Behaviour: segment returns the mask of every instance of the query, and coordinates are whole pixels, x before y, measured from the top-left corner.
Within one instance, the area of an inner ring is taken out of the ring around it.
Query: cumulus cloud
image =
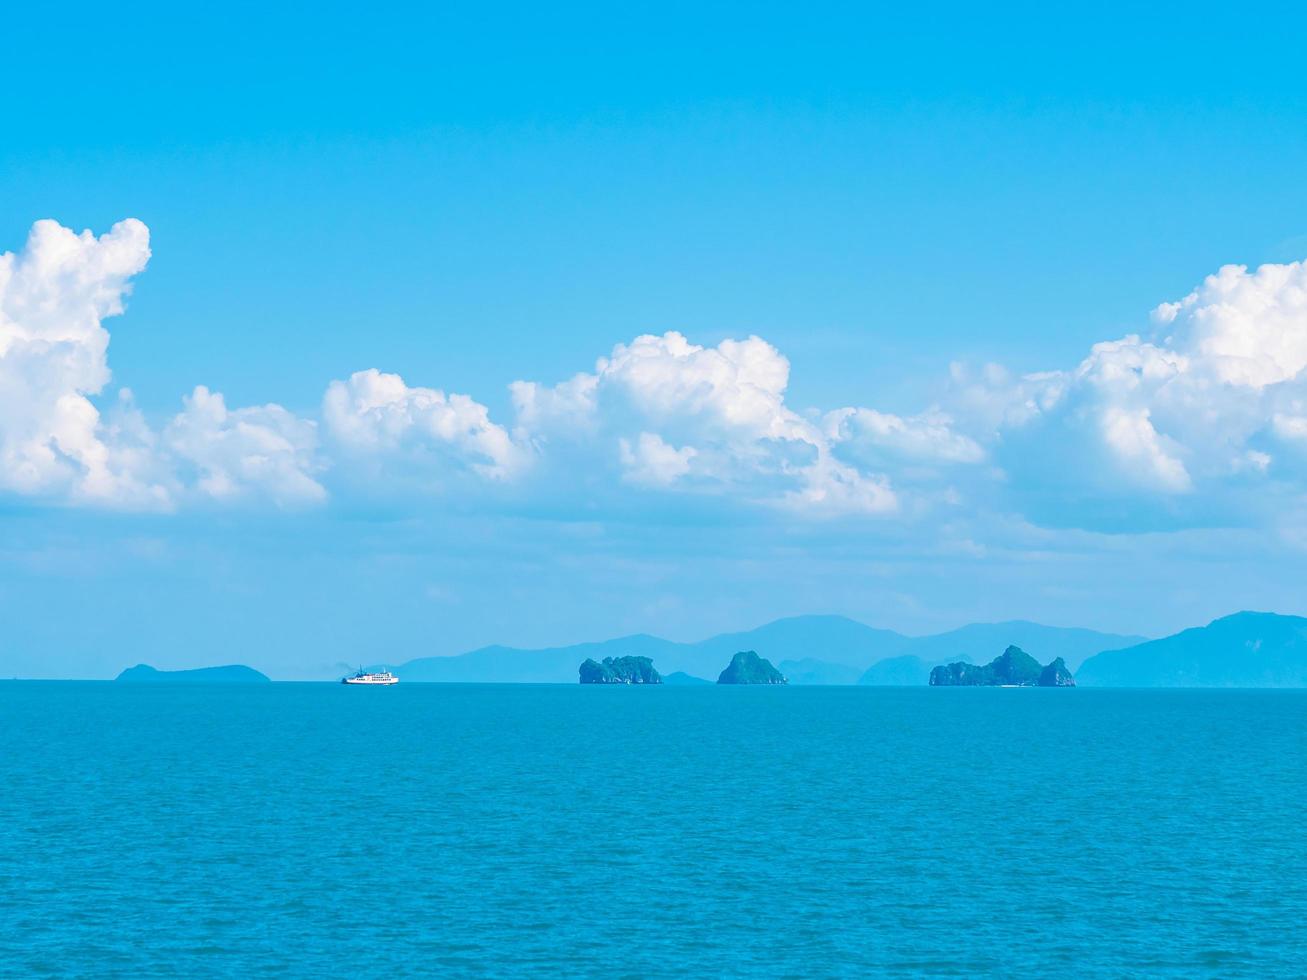
[[[118,508],[172,510],[190,496],[229,499],[267,497],[281,504],[321,500],[325,490],[311,478],[314,426],[275,406],[228,411],[221,395],[197,387],[181,414],[157,434],[135,406],[130,392],[123,388],[102,414],[93,402],[112,380],[107,357],[110,337],[102,322],[123,312],[132,277],[144,270],[150,257],[148,228],[138,220],[124,219],[98,238],[88,230],[79,234],[50,220],[36,221],[21,252],[0,254],[0,490],[60,502]]]
[[[643,485],[665,487],[670,486],[689,472],[691,462],[698,453],[693,447],[675,448],[667,443],[656,433],[641,432],[633,444],[625,437],[619,438],[620,457],[625,471],[625,478],[630,482]]]
[[[518,423],[526,431],[538,434],[560,430],[591,429],[597,407],[598,375],[583,372],[566,381],[550,387],[537,382],[517,380],[511,383],[509,387]]]
[[[424,495],[512,484],[525,496],[552,494],[595,513],[624,493],[642,492],[708,498],[814,518],[874,515],[909,520],[932,508],[985,507],[996,513],[1033,513],[1039,500],[1062,509],[1058,520],[1091,526],[1104,509],[1148,501],[1215,521],[1271,486],[1282,496],[1302,493],[1307,474],[1307,263],[1221,268],[1186,296],[1153,309],[1154,333],[1097,342],[1076,365],[1017,376],[999,365],[953,366],[942,402],[911,414],[893,414],[871,405],[796,407],[787,400],[791,364],[778,349],[757,335],[700,346],[678,332],[637,336],[564,381],[522,380],[511,383],[512,424],[494,420],[488,407],[469,396],[408,383],[402,375],[370,369],[327,385],[318,419],[300,417],[277,404],[230,408],[221,393],[196,386],[175,417],[149,424],[127,391],[111,392],[106,320],[122,313],[133,281],[150,259],[149,232],[130,218],[99,236],[37,221],[21,251],[0,255],[0,492],[71,504],[170,510],[197,500],[295,507],[320,503],[341,483],[375,494],[397,483]]]
[[[1245,265],[1226,265],[1179,301],[1159,305],[1152,314],[1157,322],[1175,327],[1175,334],[1167,342],[1187,351],[1204,363],[1214,376],[1227,383],[1259,388],[1293,379],[1307,366],[1307,262],[1263,265],[1251,274]]]
[[[862,472],[855,467],[839,462],[827,451],[819,454],[815,462],[805,469],[799,486],[784,493],[783,504],[804,516],[833,516],[867,514],[887,514],[899,510],[900,502],[886,475]]]
[[[332,381],[323,400],[323,419],[328,431],[346,452],[376,459],[394,459],[440,473],[465,468],[496,481],[511,478],[530,465],[530,453],[501,426],[490,420],[488,409],[467,396],[423,387],[409,387],[400,376],[371,369],[354,373],[347,381]]]
[[[101,320],[121,313],[131,277],[145,268],[150,256],[148,231],[143,223],[129,218],[97,238],[90,231],[77,234],[49,220],[34,223],[23,251],[0,255],[0,488],[23,495],[131,506],[167,506],[168,488],[155,480],[141,441],[137,417],[124,418],[120,428],[107,430],[91,397],[99,394],[111,378],[106,357],[110,337]]]
[[[184,461],[194,468],[196,490],[214,500],[267,499],[283,507],[317,503],[326,498],[326,490],[310,475],[321,466],[315,461],[316,425],[293,415],[277,404],[229,410],[222,395],[199,385],[184,401],[184,410],[171,421],[164,432],[163,444],[177,460]]]
[[[512,387],[518,427],[535,443],[575,461],[578,446],[603,452],[606,445],[614,448],[624,482],[685,492],[738,495],[742,500],[817,515],[886,513],[895,509],[898,503],[887,476],[835,458],[833,447],[842,437],[794,411],[785,402],[791,364],[774,346],[755,336],[743,340],[727,339],[713,348],[694,344],[677,331],[643,336],[615,346],[609,356],[598,359],[594,373],[583,373],[551,388],[538,382],[516,382]]]
[[[1262,266],[1252,273],[1244,266],[1225,266],[1182,299],[1155,307],[1152,317],[1166,335],[1147,339],[1134,335],[1095,344],[1076,368],[1015,377],[993,367],[979,376],[960,368],[954,371],[954,396],[961,416],[975,421],[977,438],[1025,491],[1108,498],[1167,499],[1220,521],[1210,504],[1218,495],[1228,507],[1245,507],[1258,482],[1291,476],[1288,457],[1302,441],[1298,421],[1307,402],[1303,373],[1307,365],[1307,270],[1302,263]]]
[[[726,340],[713,349],[691,344],[681,333],[669,332],[661,336],[644,335],[627,344],[617,344],[609,358],[601,359],[597,367],[598,382],[621,390],[639,414],[673,425],[691,420],[702,433],[737,440],[808,440],[808,426],[783,403],[791,365],[772,345],[755,336],[742,341]]]

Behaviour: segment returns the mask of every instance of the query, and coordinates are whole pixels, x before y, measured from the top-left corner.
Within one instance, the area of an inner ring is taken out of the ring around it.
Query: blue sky
[[[0,44],[11,85],[0,147],[0,250],[26,271],[9,279],[0,327],[16,338],[0,356],[0,520],[2,529],[0,673],[102,677],[137,659],[172,667],[241,659],[283,677],[328,675],[338,663],[457,651],[485,642],[544,645],[643,630],[686,639],[800,612],[838,612],[912,633],[1010,617],[1156,634],[1247,606],[1299,613],[1307,402],[1296,382],[1307,352],[1300,260],[1307,256],[1307,94],[1297,46],[1306,17],[1288,4],[1234,21],[1225,7],[966,10],[818,6],[444,7],[227,5],[199,15],[160,5],[14,10]]]

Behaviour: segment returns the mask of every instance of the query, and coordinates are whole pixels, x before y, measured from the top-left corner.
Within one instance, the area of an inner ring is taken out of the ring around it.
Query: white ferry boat
[[[342,683],[352,685],[392,685],[398,683],[398,678],[392,673],[388,671],[376,672],[365,672],[361,667],[355,675],[342,678]]]

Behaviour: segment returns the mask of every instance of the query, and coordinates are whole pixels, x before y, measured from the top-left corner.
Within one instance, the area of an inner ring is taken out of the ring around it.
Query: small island
[[[624,656],[615,658],[605,658],[601,663],[589,658],[579,666],[580,684],[661,684],[664,680],[654,668],[651,658],[636,656]]]
[[[258,671],[245,665],[229,665],[183,670],[162,671],[145,664],[139,664],[121,672],[116,678],[118,682],[141,683],[177,682],[184,683],[270,683],[270,678]]]
[[[1060,656],[1045,667],[1017,646],[1010,646],[999,656],[983,667],[963,662],[956,662],[932,668],[929,679],[929,686],[964,686],[1075,687],[1075,679]]]
[[[782,685],[787,683],[786,678],[768,660],[761,657],[754,651],[743,651],[735,654],[731,662],[719,676],[717,684],[743,685],[747,684]]]
[[[1073,675],[1062,657],[1058,657],[1042,669],[1037,686],[1048,687],[1075,687],[1076,683]]]

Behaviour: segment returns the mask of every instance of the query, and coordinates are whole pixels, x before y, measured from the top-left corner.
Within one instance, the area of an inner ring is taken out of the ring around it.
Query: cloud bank
[[[1301,496],[1307,476],[1307,270],[1304,264],[1223,267],[1186,296],[1156,306],[1147,331],[1095,344],[1075,366],[1016,376],[998,365],[953,366],[942,397],[913,416],[896,415],[868,406],[796,407],[787,401],[791,362],[757,335],[702,347],[676,331],[622,342],[569,380],[513,380],[511,418],[495,420],[484,403],[372,368],[327,383],[318,417],[302,418],[276,404],[230,408],[222,394],[197,385],[171,419],[145,420],[126,389],[111,392],[106,321],[123,313],[133,282],[150,260],[148,228],[129,218],[98,237],[42,220],[33,226],[23,249],[0,256],[0,493],[59,505],[170,511],[189,506],[319,507],[337,494],[402,495],[417,500],[503,492],[567,496],[585,510],[647,495],[730,503],[788,520],[945,521],[982,511],[1093,528],[1109,513],[1165,514],[1170,521],[1222,523]]]

